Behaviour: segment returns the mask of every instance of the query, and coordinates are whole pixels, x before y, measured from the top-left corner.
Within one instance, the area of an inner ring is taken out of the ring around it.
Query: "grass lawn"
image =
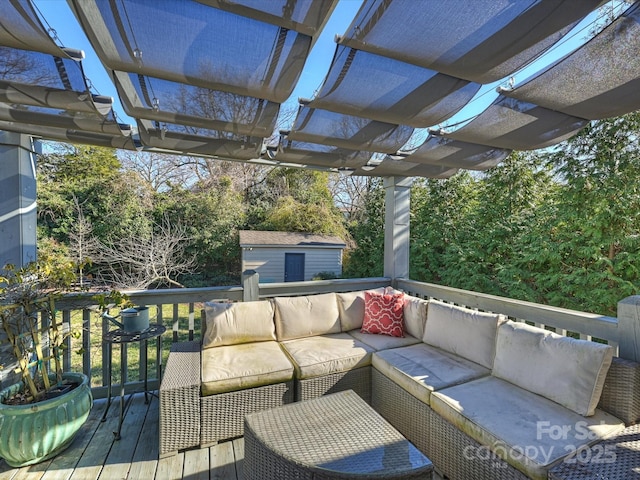
[[[178,305],[165,305],[159,308],[155,306],[150,306],[150,323],[159,323],[165,326],[167,330],[162,337],[162,364],[166,365],[171,345],[175,336],[177,341],[189,341],[189,335],[190,315],[194,339],[199,339],[201,330],[201,320],[200,316],[201,304],[180,304]],[[103,359],[103,347],[102,336],[103,329],[113,330],[118,327],[110,323],[103,327],[103,320],[92,314],[88,329],[89,343],[88,352],[82,352],[83,338],[71,338],[71,363],[73,371],[83,372],[83,353],[89,354],[91,369],[91,385],[95,387],[105,385],[107,380],[103,378],[103,365],[107,366],[107,358]],[[128,344],[127,357],[127,373],[128,381],[142,380],[144,372],[140,370],[140,342],[133,342]],[[155,378],[157,368],[156,343],[154,338],[149,341],[147,360],[148,360],[148,375],[149,379]],[[114,385],[120,383],[120,363],[121,345],[114,344],[112,358],[112,372]],[[82,332],[82,311],[73,311],[71,318],[72,330]],[[118,311],[111,311],[112,316]]]

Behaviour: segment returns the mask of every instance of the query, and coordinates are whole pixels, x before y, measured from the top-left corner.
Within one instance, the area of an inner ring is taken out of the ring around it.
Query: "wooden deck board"
[[[127,398],[127,407],[121,433],[121,440],[116,441],[113,432],[117,430],[119,415],[119,399],[115,399],[109,411],[105,422],[100,421],[106,405],[104,400],[96,401],[87,421],[70,447],[52,460],[35,465],[18,469],[10,467],[0,458],[0,480],[109,480],[113,479],[200,480],[243,480],[242,470],[244,459],[244,439],[241,438],[206,448],[191,450],[158,460],[158,398],[151,397],[149,404],[144,404],[144,394],[137,394]]]
[[[146,415],[135,450],[131,467],[128,478],[132,480],[154,478],[158,464],[158,453],[159,449],[158,428],[159,421],[157,412],[157,408],[147,409]],[[154,398],[149,401],[153,402]]]
[[[156,479],[176,480],[180,480],[183,478],[184,456],[185,456],[184,452],[181,452],[176,455],[169,457],[162,458],[158,462],[156,474]]]
[[[233,444],[232,442],[226,442],[210,448],[210,480],[220,480],[232,478],[237,478]]]
[[[87,420],[76,436],[71,446],[52,460],[51,464],[40,480],[69,480],[72,475],[79,460],[85,451],[90,440],[95,433],[101,418],[102,411],[97,404],[94,404]]]

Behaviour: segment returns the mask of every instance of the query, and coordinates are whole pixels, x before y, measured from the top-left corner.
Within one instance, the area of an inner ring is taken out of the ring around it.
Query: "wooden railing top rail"
[[[307,282],[265,283],[259,284],[259,298],[269,298],[279,296],[292,296],[336,292],[344,292],[371,289],[391,285],[391,279],[386,277],[374,277],[376,278],[322,280]]]
[[[123,291],[130,299],[133,302],[140,305],[157,305],[164,304],[168,305],[176,303],[190,303],[203,302],[212,300],[225,299],[236,301],[241,301],[243,298],[243,288],[240,286],[220,286],[216,287],[189,288],[177,289],[145,290],[131,290]],[[93,292],[89,293],[75,293],[66,295],[56,303],[60,310],[71,309],[78,309],[95,305],[95,295],[102,292]]]

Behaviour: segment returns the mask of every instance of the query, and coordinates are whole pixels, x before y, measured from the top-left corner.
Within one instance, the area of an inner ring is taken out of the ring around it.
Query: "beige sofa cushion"
[[[363,343],[373,348],[375,351],[398,348],[416,344],[419,343],[423,343],[419,339],[409,335],[405,335],[404,337],[397,337],[386,335],[363,333],[358,329],[347,332],[352,336]]]
[[[424,330],[426,322],[429,301],[416,297],[405,294],[404,299],[404,311],[405,331],[412,336],[422,340],[424,334]]]
[[[487,453],[484,449],[488,447],[498,456],[531,478],[538,480],[546,480],[548,470],[576,449],[590,445],[623,429],[624,425],[620,420],[598,409],[593,417],[583,417],[556,403],[493,376],[490,376],[431,393],[431,409],[484,447],[477,449],[465,449],[464,455],[471,461],[486,461]],[[599,451],[603,461],[611,458],[610,453]],[[595,458],[598,451],[585,452]]]
[[[445,303],[435,300],[430,300],[427,312],[427,318],[424,332],[423,341],[428,344],[463,357],[490,369],[492,368],[495,354],[496,334],[498,325],[508,320],[504,315],[481,312]]]
[[[338,333],[329,335],[315,336],[286,341],[281,344],[294,365],[296,378],[303,379],[342,372],[371,365],[372,348],[358,341],[348,333]]]
[[[223,303],[206,302],[203,310],[205,327],[202,348],[207,348],[226,345],[275,340],[274,308],[270,301],[253,301],[255,302]]]
[[[337,302],[335,293],[322,294],[294,297],[275,297],[275,319],[277,340],[281,341],[317,335],[336,333],[341,332],[341,327]]]
[[[589,416],[593,414],[601,395],[605,378],[612,361],[613,347],[593,342],[565,337],[543,329],[511,321],[498,328],[496,355],[493,370],[493,375],[559,403],[581,415]]]
[[[294,367],[277,342],[273,341],[261,342],[215,347],[202,350],[201,368],[202,382],[201,387],[202,395],[210,395],[283,382],[292,380]]]
[[[360,291],[348,292],[340,293],[336,293],[336,297],[338,305],[341,325],[341,330],[344,332],[361,328],[364,316],[365,304],[364,296],[365,290]],[[385,290],[384,286],[379,288],[368,290],[369,291],[382,294]]]
[[[406,347],[380,351],[373,354],[372,363],[373,367],[424,403],[430,404],[430,396],[433,391],[486,376],[490,374],[490,370],[463,358],[423,343]]]

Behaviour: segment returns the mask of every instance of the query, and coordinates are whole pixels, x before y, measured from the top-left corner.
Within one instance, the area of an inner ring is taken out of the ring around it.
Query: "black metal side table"
[[[129,343],[137,342],[141,342],[141,346],[146,352],[148,345],[148,340],[156,338],[156,356],[158,364],[158,369],[160,373],[162,368],[161,347],[161,336],[166,330],[165,326],[158,324],[151,324],[148,328],[140,332],[127,332],[120,328],[107,332],[103,337],[103,342],[107,345],[108,357],[108,400],[101,422],[105,421],[109,409],[112,402],[112,348],[114,344],[121,344],[121,370],[120,393],[120,412],[118,430],[114,434],[118,441],[121,437],[121,429],[124,413],[125,382],[127,362],[127,348]],[[148,379],[147,364],[144,367],[144,385],[145,403],[148,403]]]

